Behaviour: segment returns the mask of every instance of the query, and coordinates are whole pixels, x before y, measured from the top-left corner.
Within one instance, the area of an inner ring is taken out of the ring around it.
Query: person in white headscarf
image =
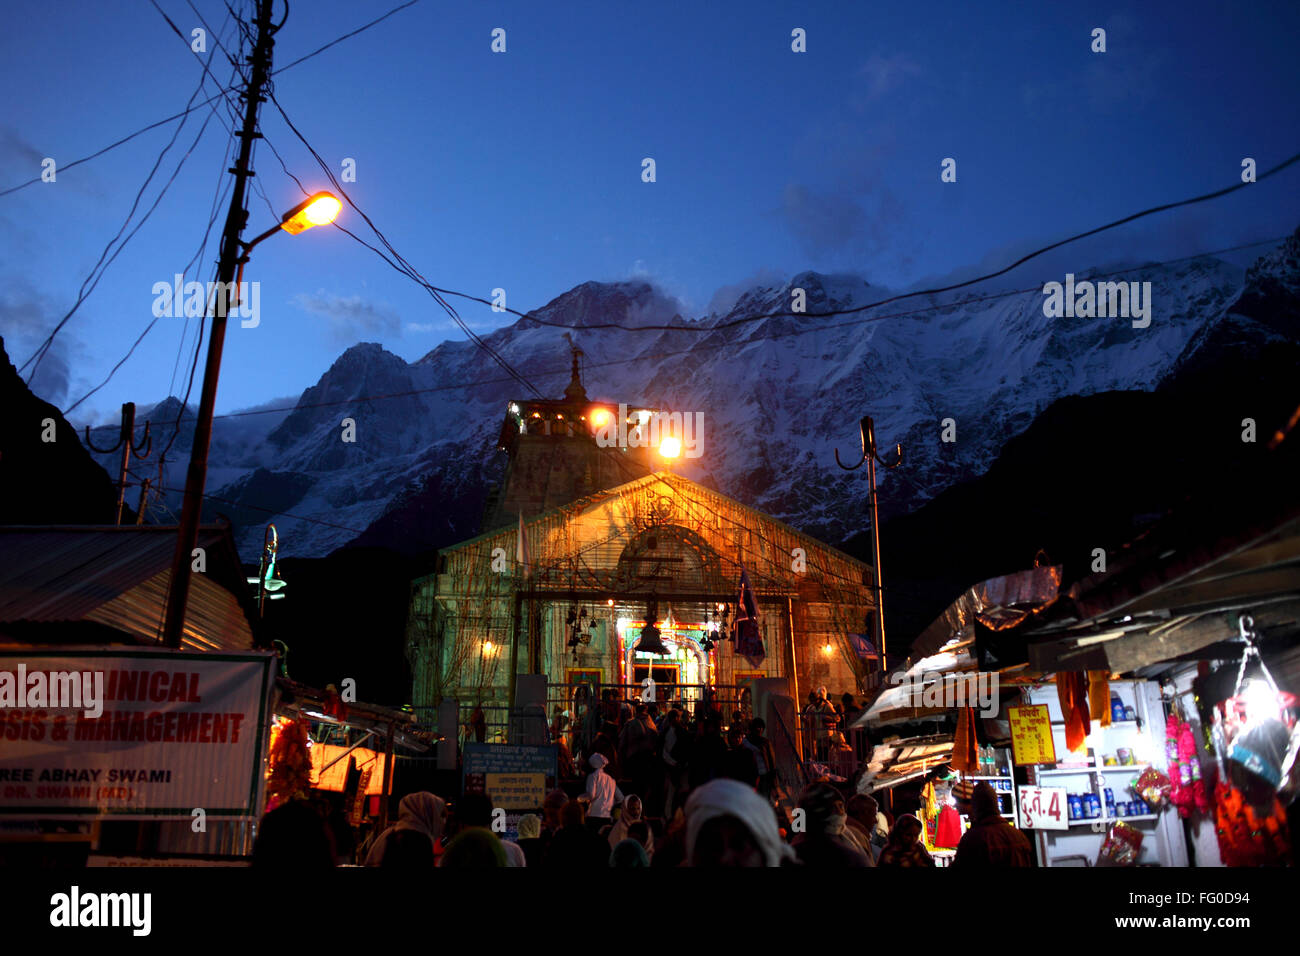
[[[586,821],[588,827],[598,833],[606,826],[611,824],[613,808],[623,803],[624,797],[616,782],[604,769],[609,760],[599,752],[589,757],[589,764],[593,769],[587,778],[586,793],[589,803]]]
[[[770,803],[752,788],[738,781],[721,778],[706,783],[692,792],[686,804],[687,865],[701,867],[724,866],[780,866],[795,859],[793,851],[781,838],[776,816]]]
[[[414,831],[427,837],[430,841],[431,852],[436,852],[437,845],[442,836],[446,818],[446,801],[430,792],[422,791],[408,794],[402,798],[399,804],[399,815],[397,823],[385,830],[375,841],[365,859],[365,866],[382,866],[386,847],[391,837],[398,831]]]
[[[613,824],[608,836],[608,841],[612,849],[620,842],[628,837],[628,828],[634,823],[642,820],[642,814],[643,808],[641,798],[633,794],[626,797],[619,819]]]

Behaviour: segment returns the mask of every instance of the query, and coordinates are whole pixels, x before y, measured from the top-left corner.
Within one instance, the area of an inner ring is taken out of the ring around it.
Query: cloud
[[[382,335],[397,336],[401,334],[402,327],[399,316],[385,303],[376,303],[357,296],[338,296],[319,290],[314,295],[300,294],[294,297],[292,302],[304,311],[327,320],[329,334],[339,344],[349,344]]]
[[[8,282],[10,288],[0,292],[0,325],[5,341],[5,348],[15,368],[20,367],[44,341],[56,323],[53,311],[47,300],[21,281]],[[34,368],[30,365],[21,373],[33,393],[47,402],[61,407],[66,403],[73,384],[73,367],[83,365],[86,351],[80,342],[65,326]]]
[[[821,251],[846,245],[854,241],[864,232],[867,222],[866,212],[854,197],[842,190],[819,192],[797,183],[790,183],[783,190],[781,200],[781,212],[792,231],[815,251]]]
[[[54,155],[44,152],[21,136],[11,126],[0,127],[0,164],[16,166],[17,172],[6,175],[6,186],[16,185],[42,175],[43,171],[42,163],[46,157],[55,159],[55,185],[69,184],[72,189],[102,199],[107,195],[102,183],[86,165],[78,166],[68,178],[63,177],[62,162],[71,162],[74,157],[67,155]]]
[[[757,287],[775,288],[780,289],[786,285],[788,278],[785,274],[775,269],[763,267],[753,274],[737,282],[721,286],[714,292],[707,309],[708,314],[726,315],[733,309],[742,294]]]
[[[906,83],[909,78],[924,76],[924,71],[920,64],[905,53],[901,52],[885,57],[874,54],[858,69],[858,76],[866,82],[863,96],[866,102],[872,102],[880,99]]]
[[[891,188],[880,184],[866,191],[855,185],[840,185],[818,190],[796,183],[790,183],[783,189],[779,214],[809,254],[827,260],[823,268],[848,264],[859,270],[867,265],[866,261],[888,251],[896,260],[901,253],[896,244],[897,237],[904,232],[905,212],[903,203]]]

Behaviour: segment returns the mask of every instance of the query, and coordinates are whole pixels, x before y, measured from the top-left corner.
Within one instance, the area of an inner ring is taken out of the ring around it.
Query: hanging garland
[[[268,761],[267,787],[268,811],[293,799],[305,799],[310,786],[311,760],[308,747],[309,739],[309,723],[305,719],[281,721],[273,726]]]
[[[1180,719],[1176,713],[1170,713],[1167,719],[1166,734],[1166,753],[1170,785],[1170,800],[1184,819],[1189,818],[1194,811],[1205,814],[1209,809],[1209,801],[1205,789],[1201,784],[1201,769],[1196,753],[1196,745],[1190,724]]]

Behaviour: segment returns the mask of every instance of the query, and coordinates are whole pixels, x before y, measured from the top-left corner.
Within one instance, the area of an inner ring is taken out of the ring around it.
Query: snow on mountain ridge
[[[1247,283],[1243,269],[1205,258],[1132,270],[1120,279],[1151,282],[1152,323],[1136,330],[1127,319],[1048,319],[1038,290],[965,303],[977,290],[909,299],[856,315],[780,315],[720,328],[737,319],[790,311],[792,288],[806,289],[808,313],[849,309],[889,295],[859,277],[800,272],[779,288],[763,283],[742,293],[726,314],[693,319],[679,315],[679,304],[647,282],[583,283],[532,313],[568,327],[568,336],[584,350],[584,382],[592,399],[652,404],[705,415],[702,458],[683,461],[680,471],[830,541],[842,540],[865,524],[864,470],[851,475],[835,467],[834,450],[856,459],[858,417],[872,414],[881,448],[904,444],[904,467],[880,476],[886,513],[910,509],[955,481],[983,471],[1006,441],[1061,395],[1154,387],[1206,328],[1220,323]],[[471,342],[442,342],[412,364],[370,342],[349,348],[301,398],[295,411],[238,453],[220,443],[225,422],[218,420],[212,458],[215,494],[238,501],[253,488],[277,489],[275,508],[342,527],[274,517],[294,553],[315,556],[342,545],[380,518],[407,536],[411,551],[476,534],[482,492],[501,475],[502,457],[495,446],[506,402],[529,394]],[[559,397],[570,377],[566,329],[522,319],[482,337],[546,397]],[[443,495],[447,516],[436,525],[403,526],[400,510],[419,486]],[[1250,267],[1256,281],[1297,282],[1297,242],[1291,240]],[[590,327],[604,322],[681,325],[675,329],[635,333]],[[261,525],[240,528],[243,554],[256,555]],[[941,421],[954,419],[958,441],[941,442]],[[356,422],[356,443],[342,442],[342,419]]]

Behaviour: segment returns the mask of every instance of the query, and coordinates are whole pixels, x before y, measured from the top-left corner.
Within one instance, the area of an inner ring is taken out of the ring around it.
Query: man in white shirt
[[[622,804],[624,797],[616,782],[603,768],[607,765],[608,761],[602,754],[597,753],[590,756],[589,763],[593,769],[587,778],[586,793],[589,803],[589,808],[586,820],[588,826],[598,833],[604,826],[612,824],[612,812],[614,807]]]

